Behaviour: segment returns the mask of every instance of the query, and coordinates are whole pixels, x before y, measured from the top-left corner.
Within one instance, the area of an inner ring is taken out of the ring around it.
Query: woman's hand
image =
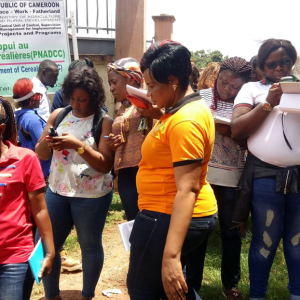
[[[54,261],[54,257],[49,257],[51,256],[47,254],[43,260],[42,262],[42,266],[38,276],[39,278],[43,278],[47,276],[51,273],[52,269],[52,266]]]
[[[107,138],[107,144],[110,149],[115,152],[117,149],[122,143],[122,136],[120,134],[115,136],[115,135],[111,133]]]
[[[164,113],[164,111],[156,107],[155,107],[151,104],[146,103],[147,107],[147,109],[137,108],[136,109],[141,115],[146,117],[148,118],[155,119],[159,120]]]
[[[217,132],[221,134],[223,136],[231,137],[231,127],[229,125],[223,124],[215,124],[215,128]]]
[[[164,255],[162,263],[162,280],[164,289],[169,300],[187,299],[186,298],[186,293],[188,292],[188,288],[185,280],[183,275],[181,261],[180,263],[180,259],[172,257],[168,257],[168,258]]]
[[[65,149],[72,149],[76,151],[77,151],[77,149],[83,146],[83,142],[82,142],[69,133],[62,133],[62,136],[58,137],[46,137],[48,144],[48,146],[54,150],[59,151],[61,151]]]
[[[273,84],[269,91],[267,96],[266,101],[272,105],[272,107],[279,105],[281,97],[283,93],[283,92],[279,83],[274,83],[276,84]]]

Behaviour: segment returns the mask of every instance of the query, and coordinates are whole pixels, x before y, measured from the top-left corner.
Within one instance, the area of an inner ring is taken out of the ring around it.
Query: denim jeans
[[[31,293],[34,280],[32,276],[31,270],[28,263],[4,264],[0,265],[0,300],[29,300]]]
[[[239,228],[230,229],[230,226],[233,209],[235,198],[235,188],[215,185],[211,185],[214,191],[217,200],[218,208],[219,222],[221,234],[222,246],[222,254],[221,277],[222,283],[225,289],[229,289],[237,286],[240,279],[240,265],[241,243],[241,237]],[[201,253],[193,258],[190,259],[186,266],[186,277],[191,283],[196,292],[200,290],[203,277],[203,271],[206,249],[203,248]]]
[[[102,233],[110,204],[112,200],[112,191],[103,197],[97,198],[85,198],[67,197],[54,193],[49,188],[46,193],[46,201],[53,230],[54,242],[56,254],[51,274],[43,280],[46,298],[56,298],[59,294],[59,280],[61,268],[61,263],[60,250],[74,225],[75,225],[82,254],[83,280],[83,285],[82,296],[89,298],[93,298],[96,285],[100,276],[103,264],[104,256],[102,244]],[[36,242],[40,236],[37,230]]]
[[[241,244],[240,228],[235,228],[231,229],[230,227],[235,200],[235,193],[236,188],[216,185],[212,185],[217,200],[218,208],[218,213],[221,236],[222,244],[222,256],[221,273],[221,277],[222,283],[225,289],[229,289],[233,287],[237,287],[240,280],[240,266]]]
[[[118,173],[118,189],[122,204],[128,221],[133,220],[134,220],[139,210],[138,207],[138,196],[136,184],[136,176],[138,171],[138,167],[132,167],[128,168],[120,169]]]
[[[283,194],[276,191],[276,181],[275,177],[268,177],[264,178],[254,179],[253,184],[253,195],[251,212],[252,220],[252,239],[249,254],[250,299],[263,298],[267,292],[267,288],[270,270],[272,265],[277,248],[282,237],[283,240],[283,248],[288,271],[289,279],[288,289],[291,295],[291,299],[300,299],[300,278],[299,274],[300,266],[300,245],[299,241],[300,237],[300,193],[291,193]]]
[[[165,297],[161,275],[162,261],[163,254],[171,216],[167,214],[152,211],[142,210],[136,217],[130,239],[131,247],[129,270],[127,277],[127,284],[128,290],[131,300],[143,299],[152,300],[157,300]],[[182,248],[182,254],[181,258],[182,266],[186,264],[191,257],[196,255],[202,250],[202,246],[206,247],[207,241],[215,226],[216,220],[216,216],[209,216],[211,217],[193,218],[192,220]],[[201,299],[195,291],[187,279],[188,291],[186,300],[195,299]]]

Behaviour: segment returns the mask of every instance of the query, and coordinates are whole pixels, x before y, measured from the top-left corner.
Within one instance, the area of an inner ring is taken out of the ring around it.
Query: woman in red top
[[[34,247],[31,218],[32,214],[42,237],[46,251],[46,255],[43,261],[39,276],[43,277],[47,275],[51,272],[53,260],[55,255],[51,225],[45,201],[44,191],[45,183],[39,160],[36,154],[30,150],[16,146],[17,140],[17,131],[13,111],[8,101],[0,98],[0,229],[0,300],[29,300],[33,284],[33,280],[28,263],[28,259]]]

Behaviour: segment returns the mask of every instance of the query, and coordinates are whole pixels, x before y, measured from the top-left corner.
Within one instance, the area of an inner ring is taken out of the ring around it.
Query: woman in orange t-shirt
[[[159,299],[166,294],[169,299],[200,299],[188,278],[184,279],[182,268],[190,258],[206,250],[207,242],[216,222],[217,206],[213,191],[206,179],[207,167],[212,152],[214,141],[214,121],[208,108],[198,93],[194,93],[189,83],[189,77],[191,73],[190,53],[187,48],[177,42],[167,40],[153,44],[145,53],[141,61],[141,67],[148,90],[148,94],[156,107],[166,109],[165,113],[156,124],[146,138],[142,146],[142,158],[137,176],[138,204],[140,211],[136,217],[130,239],[131,245],[130,262],[127,283],[130,299]]]

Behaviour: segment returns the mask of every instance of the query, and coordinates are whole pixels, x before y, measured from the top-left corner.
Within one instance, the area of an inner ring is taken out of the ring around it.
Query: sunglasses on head
[[[268,63],[265,64],[265,66],[269,69],[275,69],[278,65],[282,67],[286,66],[287,65],[291,62],[291,59],[290,58],[287,58],[283,59],[279,61],[275,61]]]

